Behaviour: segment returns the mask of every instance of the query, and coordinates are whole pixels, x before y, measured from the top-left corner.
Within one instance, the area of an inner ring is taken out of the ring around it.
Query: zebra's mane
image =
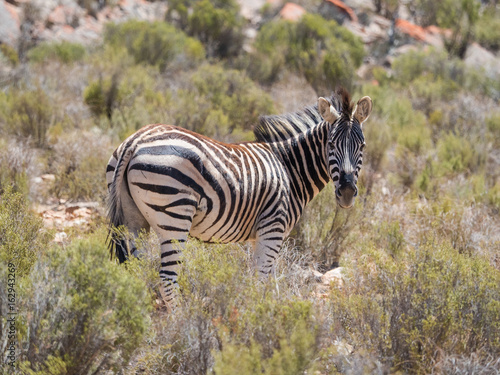
[[[290,138],[298,134],[305,132],[309,129],[316,126],[323,121],[318,109],[318,104],[307,107],[299,111],[282,115],[278,115],[260,116],[259,123],[254,129],[254,134],[258,142],[264,142],[268,143],[282,141]],[[334,107],[339,112],[341,116],[349,120],[351,118],[353,107],[350,94],[345,89],[341,87],[327,99]]]

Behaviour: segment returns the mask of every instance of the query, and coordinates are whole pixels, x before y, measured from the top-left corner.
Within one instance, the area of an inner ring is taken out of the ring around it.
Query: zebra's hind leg
[[[177,280],[181,254],[185,248],[185,244],[187,240],[187,232],[177,232],[176,235],[170,238],[164,237],[160,237],[161,245],[161,255],[160,280],[161,278],[160,292],[165,303],[169,306],[171,305],[176,296],[178,285]]]
[[[194,206],[186,206],[181,211],[176,213],[168,210],[163,211],[167,214],[163,218],[168,218],[168,220],[158,221],[154,228],[160,241],[161,255],[160,280],[161,278],[160,292],[165,303],[170,307],[175,298],[178,287],[177,281],[179,265],[182,252],[185,248],[185,246],[191,226],[195,210]]]

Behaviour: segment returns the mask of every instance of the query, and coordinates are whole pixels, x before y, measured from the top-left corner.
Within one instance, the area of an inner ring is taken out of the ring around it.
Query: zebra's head
[[[335,192],[338,205],[342,208],[348,208],[352,207],[358,192],[357,183],[358,175],[362,165],[362,156],[365,143],[362,127],[363,123],[367,120],[372,110],[372,100],[367,96],[360,99],[354,108],[349,95],[345,90],[339,89],[336,94],[330,100],[320,97],[318,101],[318,106],[319,112],[324,119],[331,124],[330,131],[328,135],[328,144],[326,148],[329,174],[335,185]]]

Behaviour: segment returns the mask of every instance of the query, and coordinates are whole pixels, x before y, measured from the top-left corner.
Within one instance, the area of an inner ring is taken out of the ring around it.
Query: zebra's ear
[[[329,102],[329,101],[322,97],[321,96],[318,100],[318,106],[319,112],[323,119],[327,121],[331,124],[332,124],[336,121],[339,116],[339,114],[335,108]]]
[[[353,112],[353,115],[356,120],[361,124],[367,120],[371,113],[372,109],[372,101],[370,97],[366,96],[359,100]]]

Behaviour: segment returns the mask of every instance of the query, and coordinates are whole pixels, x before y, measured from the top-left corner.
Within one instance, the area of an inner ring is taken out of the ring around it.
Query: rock
[[[290,3],[286,3],[279,13],[279,15],[282,19],[292,21],[298,21],[306,12],[306,10],[301,6],[297,4],[289,2]]]
[[[333,343],[333,345],[336,349],[338,354],[342,355],[343,356],[349,356],[353,351],[353,346],[342,341],[338,340],[334,340]]]
[[[406,36],[416,41],[426,43],[424,44],[432,45],[437,48],[443,48],[444,45],[443,40],[443,35],[447,36],[450,30],[441,29],[436,26],[431,26],[424,28],[418,25],[414,24],[409,21],[404,19],[398,18],[395,24],[397,32]]]
[[[322,275],[321,278],[322,284],[330,286],[332,284],[336,286],[341,287],[343,286],[344,282],[343,278],[344,278],[343,274],[344,268],[342,267],[338,267],[336,268],[331,270]]]
[[[343,24],[347,20],[354,23],[359,23],[358,18],[352,8],[346,5],[343,1],[339,0],[324,0],[319,9],[321,15],[327,18],[331,18],[336,20],[339,24]]]
[[[58,232],[55,234],[54,241],[54,242],[58,243],[62,243],[63,242],[67,239],[68,235],[64,232]]]
[[[79,202],[67,204],[67,207],[86,208],[96,209],[100,206],[98,202],[93,201],[89,201],[87,202]]]
[[[63,25],[67,23],[66,20],[66,15],[63,6],[58,6],[51,12],[47,18],[47,22],[48,24],[59,25]]]
[[[327,298],[332,287],[342,288],[344,284],[343,267],[338,267],[331,270],[322,275],[319,275],[319,279],[320,283],[319,282],[317,286],[314,295],[318,298]]]
[[[482,47],[476,43],[472,43],[467,49],[464,59],[464,62],[467,66],[478,69],[484,69],[486,74],[493,78],[496,76],[500,75],[500,58],[496,57],[494,54]]]
[[[383,40],[388,40],[389,38],[388,33],[391,26],[391,22],[385,18],[378,15],[376,15],[369,18],[368,26],[365,26],[359,23],[351,22],[346,22],[342,25],[360,38],[364,44],[372,44],[378,41]]]
[[[3,0],[0,0],[0,43],[5,43],[11,46],[17,46],[17,42],[21,34],[20,29],[20,17],[18,12],[18,8],[8,3]]]
[[[240,6],[240,13],[245,19],[250,20],[253,24],[257,23],[260,19],[260,9],[266,4],[266,0],[237,0],[237,2]]]
[[[55,181],[55,175],[51,174],[45,174],[40,176],[41,180],[46,182],[49,181]]]

